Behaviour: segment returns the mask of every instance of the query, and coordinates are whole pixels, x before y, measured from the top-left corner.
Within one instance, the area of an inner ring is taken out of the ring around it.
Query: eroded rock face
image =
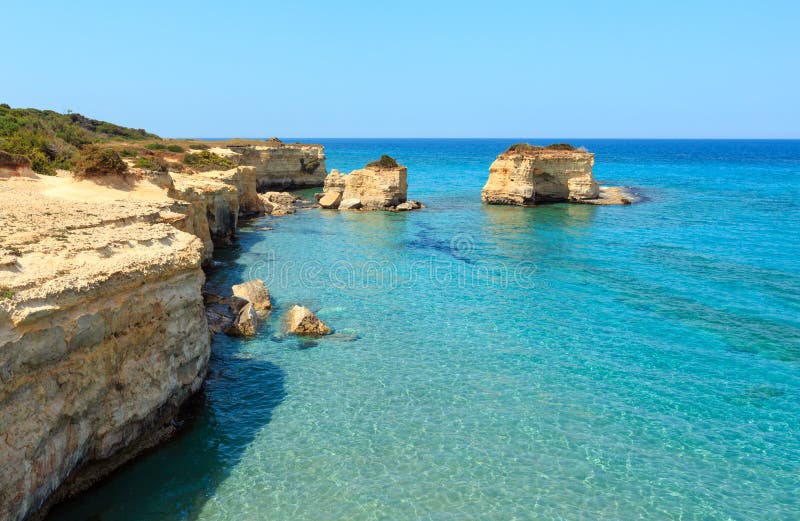
[[[403,166],[390,167],[368,166],[363,169],[353,171],[349,174],[345,175],[335,170],[326,178],[324,185],[324,195],[320,201],[320,205],[327,208],[376,210],[383,209],[393,209],[407,201],[407,168]],[[336,203],[336,195],[340,195],[340,200]],[[326,206],[322,203],[326,197]],[[416,207],[407,209],[415,209],[420,207]]]
[[[303,306],[295,305],[289,311],[286,318],[287,326],[287,331],[292,334],[318,336],[330,334],[330,328],[322,322],[311,310]]]
[[[363,169],[354,171],[347,175],[345,189],[342,195],[343,200],[352,199],[359,199],[363,207],[367,209],[381,209],[395,206],[406,201],[408,187],[407,182],[407,167],[399,166],[394,168],[387,168],[367,167]]]
[[[177,174],[173,172],[174,188],[171,195],[176,198],[190,202],[198,210],[195,218],[199,221],[197,227],[204,227],[208,229],[208,240],[203,236],[204,242],[220,244],[228,244],[234,239],[239,217],[239,191],[234,184],[220,179],[217,172],[205,172],[192,175]],[[206,243],[207,250],[211,250],[205,255],[209,259],[214,247]],[[203,224],[203,216],[206,216]]]
[[[31,176],[35,173],[31,169],[31,164],[27,157],[8,153],[4,151],[0,150],[0,178],[7,177]]]
[[[310,144],[289,144],[278,142],[265,142],[261,145],[232,146],[228,147],[235,155],[230,157],[243,166],[249,166],[254,168],[259,192],[274,189],[291,189],[322,186],[327,172],[325,164],[326,159],[322,145]]]
[[[0,300],[0,460],[0,520],[20,519],[37,510],[52,496],[77,491],[144,449],[163,440],[175,430],[171,422],[181,403],[201,386],[205,375],[210,348],[201,292],[204,276],[201,267],[203,244],[198,237],[178,230],[172,223],[185,222],[186,216],[175,211],[175,203],[156,188],[142,188],[135,201],[129,191],[115,190],[69,179],[37,177],[0,180],[0,206],[3,210],[0,243],[9,260],[0,265],[0,285],[9,289]]]
[[[592,167],[594,163],[594,154],[578,149],[555,149],[529,146],[514,146],[498,156],[491,166],[489,178],[482,192],[482,200],[489,204],[502,204],[528,206],[543,202],[569,201],[574,202],[598,198],[599,188],[592,175]]]

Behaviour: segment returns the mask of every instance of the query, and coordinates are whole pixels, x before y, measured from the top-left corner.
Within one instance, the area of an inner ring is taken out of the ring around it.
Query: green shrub
[[[138,157],[139,155],[139,151],[134,149],[124,149],[120,151],[119,152],[120,156],[123,157]]]
[[[75,166],[78,173],[87,176],[94,176],[117,175],[124,174],[127,170],[126,164],[115,150],[94,145],[90,145],[81,150],[75,162]]]
[[[181,153],[185,151],[185,149],[179,145],[175,144],[171,144],[166,147],[166,151],[167,150],[174,153]]]
[[[379,160],[370,162],[365,166],[376,168],[395,168],[399,166],[399,165],[395,159],[387,155],[382,155]]]
[[[210,148],[209,146],[203,143],[192,143],[188,145],[190,149],[197,150],[206,150]]]
[[[154,171],[164,172],[168,171],[168,166],[165,160],[159,157],[155,156],[151,156],[147,157],[141,157],[136,160],[134,164],[135,167],[140,168],[147,170]]]
[[[145,147],[150,150],[164,150],[168,147],[162,143],[148,143]]]
[[[556,150],[573,151],[577,150],[574,146],[564,143],[558,143],[545,146],[538,146],[527,143],[517,143],[510,146],[507,151],[510,152],[521,152],[521,153],[540,150]]]
[[[546,146],[545,148],[547,149],[554,150],[558,150],[573,151],[577,150],[576,147],[566,143],[557,143],[555,144],[551,144]]]
[[[517,143],[510,146],[507,151],[510,152],[524,152],[529,151],[540,150],[544,148],[540,146],[535,146],[528,143]]]
[[[203,150],[199,152],[186,154],[183,159],[183,163],[194,169],[199,171],[218,170],[226,170],[236,167],[236,162],[207,150]]]
[[[25,155],[30,159],[32,169],[40,174],[53,175],[58,168],[69,169],[74,167],[78,159],[79,150],[87,145],[119,140],[147,140],[159,139],[156,135],[148,133],[141,129],[132,129],[89,118],[76,113],[62,114],[53,111],[32,109],[13,109],[4,103],[0,108],[0,148],[11,153]]]
[[[49,136],[43,132],[29,129],[20,129],[5,138],[0,138],[0,148],[10,153],[25,156],[30,160],[32,170],[43,175],[55,175],[57,167],[68,167],[69,156],[65,154],[60,154],[51,141]]]
[[[15,293],[13,289],[5,286],[0,286],[0,300],[13,299]]]

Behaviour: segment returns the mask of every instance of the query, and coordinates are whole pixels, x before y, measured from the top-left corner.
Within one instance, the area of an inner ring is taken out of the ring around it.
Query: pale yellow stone
[[[490,174],[482,193],[482,200],[488,204],[531,205],[542,202],[575,201],[598,198],[599,188],[592,175],[592,167],[594,163],[594,154],[581,150],[557,150],[542,148],[532,148],[515,151],[509,150],[500,154],[490,167]]]
[[[288,332],[293,334],[302,335],[326,335],[330,333],[329,327],[322,322],[311,310],[303,306],[295,305],[288,311],[286,319]]]

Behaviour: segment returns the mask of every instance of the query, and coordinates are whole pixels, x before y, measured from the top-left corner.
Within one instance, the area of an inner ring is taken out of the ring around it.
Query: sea
[[[267,216],[243,222],[237,243],[215,251],[216,266],[208,275],[208,290],[225,294],[233,284],[260,277],[269,287],[275,307],[254,339],[214,338],[208,381],[176,439],[121,468],[97,486],[52,510],[49,520],[237,520],[800,520],[800,141],[519,139],[306,139],[326,145],[327,167],[347,172],[387,153],[408,167],[409,197],[427,205],[415,212],[352,212],[311,209],[280,217]],[[566,141],[596,153],[594,174],[601,184],[631,186],[644,200],[631,206],[546,205],[529,208],[482,205],[480,194],[495,156],[519,140],[540,144]],[[313,339],[284,335],[282,316],[295,303],[310,307],[335,333]],[[299,193],[312,200],[314,189]]]

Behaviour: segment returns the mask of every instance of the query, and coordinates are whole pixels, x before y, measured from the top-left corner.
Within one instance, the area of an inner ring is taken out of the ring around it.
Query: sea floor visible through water
[[[220,292],[255,276],[268,284],[276,307],[254,340],[216,336],[201,413],[182,436],[116,472],[100,485],[52,510],[50,520],[376,520],[381,519],[580,520],[800,520],[800,141],[567,140],[596,153],[595,175],[603,184],[633,186],[647,201],[618,208],[557,204],[531,208],[481,205],[480,192],[493,158],[515,140],[306,140],[325,144],[329,167],[349,171],[387,153],[409,167],[409,195],[429,207],[409,213],[304,210],[281,218],[265,217],[245,223],[236,245],[215,252],[221,266],[209,275],[209,288]],[[336,331],[331,336],[307,340],[282,334],[281,315],[296,302],[307,305]]]

